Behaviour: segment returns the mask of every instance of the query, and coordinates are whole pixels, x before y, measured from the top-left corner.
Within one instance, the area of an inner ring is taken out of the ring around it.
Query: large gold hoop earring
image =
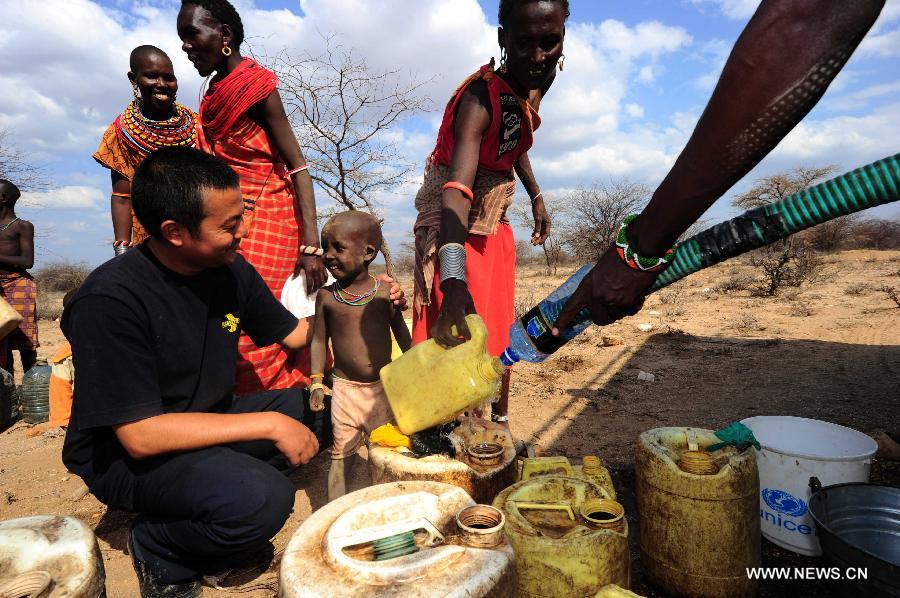
[[[563,71],[564,69],[565,54],[561,54],[558,64],[559,71]]]
[[[507,52],[505,47],[501,47],[501,54],[499,72],[502,73],[507,73]]]
[[[225,43],[221,51],[223,55],[227,57],[231,56],[233,52],[231,48]]]

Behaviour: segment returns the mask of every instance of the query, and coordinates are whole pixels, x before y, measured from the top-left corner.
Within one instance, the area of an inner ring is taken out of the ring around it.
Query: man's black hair
[[[164,57],[171,62],[170,58],[164,51],[157,47],[152,45],[142,45],[133,49],[130,55],[129,62],[131,72],[137,74],[140,62],[150,56],[156,55]]]
[[[16,202],[20,197],[21,193],[19,189],[15,184],[10,181],[6,179],[0,179],[0,187],[3,187],[7,196],[7,201],[10,206],[14,206]]]
[[[223,190],[239,187],[239,177],[225,162],[214,156],[189,147],[171,147],[154,151],[146,157],[137,170],[132,181],[132,207],[139,221],[151,236],[161,238],[160,225],[167,220],[172,220],[186,227],[191,234],[195,235],[204,216],[203,190]]]
[[[566,20],[570,15],[569,0],[500,0],[498,15],[498,19],[499,23],[502,27],[506,27],[514,11],[521,6],[531,2],[544,1],[554,2],[561,5],[564,11]]]
[[[238,49],[244,39],[244,31],[241,19],[238,13],[232,4],[226,0],[182,0],[182,5],[194,5],[202,7],[211,13],[212,16],[221,23],[230,27],[233,35],[233,45],[234,49]]]

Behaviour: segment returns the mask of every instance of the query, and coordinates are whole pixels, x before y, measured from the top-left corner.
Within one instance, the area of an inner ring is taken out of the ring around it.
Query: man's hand
[[[292,466],[298,466],[307,463],[317,454],[319,446],[318,441],[315,436],[306,426],[290,417],[273,411],[272,416],[274,420],[270,438]]]
[[[323,411],[325,408],[325,391],[321,388],[317,388],[311,392],[310,397],[310,407],[312,411],[317,412]]]
[[[395,307],[401,311],[408,309],[408,303],[405,294],[398,283],[394,279],[385,274],[377,276],[377,279],[387,284],[391,284],[389,294],[391,300]]]
[[[298,276],[301,271],[305,272],[305,279],[307,290],[307,294],[310,295],[324,285],[327,279],[327,274],[321,257],[309,255],[301,255],[296,264],[294,269],[293,276]]]
[[[586,306],[589,308],[593,322],[600,325],[608,324],[627,316],[636,314],[642,307],[646,293],[660,272],[643,272],[631,268],[624,263],[616,253],[615,246],[611,246],[601,257],[595,266],[583,280],[562,311],[554,324],[553,333],[556,337],[568,327],[574,316]]]
[[[437,321],[431,332],[434,339],[439,345],[446,348],[456,346],[472,338],[464,316],[476,313],[473,300],[465,282],[457,279],[450,279],[441,282],[441,289],[444,295]]]
[[[549,236],[551,227],[551,220],[547,212],[542,196],[540,196],[532,202],[532,210],[535,224],[531,238],[531,243],[535,246],[542,245]]]

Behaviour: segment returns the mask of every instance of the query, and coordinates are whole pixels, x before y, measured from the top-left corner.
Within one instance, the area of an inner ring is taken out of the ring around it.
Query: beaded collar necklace
[[[332,292],[334,299],[340,303],[351,306],[359,307],[364,306],[373,300],[380,287],[380,281],[370,274],[369,276],[374,280],[374,287],[369,291],[363,294],[356,294],[343,288],[339,282],[335,281],[332,287]]]
[[[197,137],[195,116],[190,110],[179,104],[174,104],[174,116],[166,120],[158,121],[147,118],[141,112],[137,100],[132,100],[123,113],[118,116],[115,122],[118,135],[125,142],[127,146],[143,155],[164,147],[177,146],[195,146]]]

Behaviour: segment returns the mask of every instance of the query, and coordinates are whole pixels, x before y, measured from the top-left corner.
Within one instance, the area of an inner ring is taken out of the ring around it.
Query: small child
[[[323,289],[317,295],[314,334],[311,349],[312,386],[311,406],[316,412],[324,409],[325,387],[322,383],[329,339],[334,353],[333,392],[331,407],[333,434],[332,460],[328,484],[328,499],[332,500],[343,495],[359,449],[372,430],[391,421],[393,416],[379,376],[380,369],[391,361],[391,330],[401,350],[406,351],[411,347],[411,336],[401,312],[389,300],[389,289],[369,274],[369,266],[378,253],[382,240],[380,225],[374,216],[360,211],[347,211],[332,217],[325,225],[321,232],[324,263],[336,281]]]

